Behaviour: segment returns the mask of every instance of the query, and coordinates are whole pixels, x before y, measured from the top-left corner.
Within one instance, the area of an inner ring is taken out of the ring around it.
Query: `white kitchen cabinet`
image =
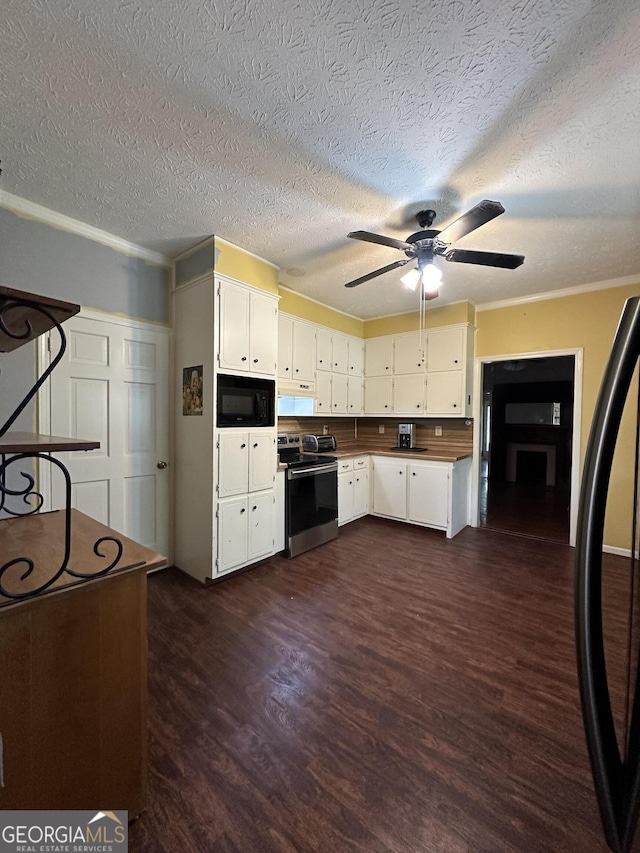
[[[348,376],[334,373],[331,378],[331,413],[335,415],[342,414],[347,414],[348,408]]]
[[[231,429],[218,431],[218,494],[220,498],[273,488],[276,465],[275,433],[271,430],[258,430],[249,432]]]
[[[218,441],[218,492],[220,497],[244,494],[248,491],[249,473],[249,432],[234,430],[224,432],[220,430]]]
[[[283,551],[285,547],[285,469],[278,469],[276,475],[274,495],[275,499],[274,506],[274,552],[277,553]]]
[[[469,523],[469,496],[472,461],[470,457],[451,463],[422,460],[397,460],[392,457],[381,457],[373,456],[371,461],[373,476],[373,502],[372,513],[446,531],[447,538],[453,537]]]
[[[235,370],[247,373],[257,373],[275,375],[276,364],[278,327],[277,318],[277,303],[275,298],[258,292],[251,288],[221,280],[218,285],[219,299],[219,345],[218,362],[221,370]]]
[[[271,490],[246,496],[223,500],[218,503],[218,546],[217,573],[221,574],[272,554],[274,550],[274,514],[275,500],[273,488]]]
[[[261,431],[249,432],[249,454],[248,491],[251,492],[273,488],[277,457],[275,437],[271,431]]]
[[[447,371],[461,369],[465,356],[465,329],[461,326],[448,328],[432,329],[428,332],[428,370],[432,372]]]
[[[445,372],[428,374],[426,386],[426,412],[430,415],[464,416],[466,412],[463,387],[464,375],[462,371],[449,371]]]
[[[424,525],[446,529],[448,522],[449,494],[449,481],[451,474],[451,465],[443,463],[420,462],[416,464],[408,463],[408,520]]]
[[[247,557],[250,562],[273,553],[274,549],[274,532],[275,500],[273,490],[250,495],[247,499],[247,535],[248,546]]]
[[[246,372],[250,372],[250,291],[246,289],[227,282],[220,282],[219,287],[219,353],[218,360],[221,368],[226,369],[242,370]]]
[[[391,415],[392,411],[392,399],[393,381],[391,376],[376,376],[372,377],[368,377],[365,382],[365,401],[364,410],[365,414],[380,414]]]
[[[471,391],[473,379],[473,329],[469,324],[429,330],[428,337],[427,383],[426,414],[432,416],[447,416],[472,417]]]
[[[316,367],[318,371],[330,371],[332,363],[332,333],[327,329],[318,327],[316,335]]]
[[[393,372],[393,337],[388,336],[377,338],[373,338],[366,341],[365,346],[365,375],[367,378],[371,377],[392,376]]]
[[[354,481],[353,512],[353,519],[358,518],[367,514],[369,510],[369,461],[368,457],[363,457],[362,460],[354,460],[354,468],[353,477]]]
[[[472,417],[471,391],[473,380],[473,327],[467,323],[437,328],[426,331],[426,364],[422,357],[419,332],[383,336],[366,340],[365,349],[364,414],[390,414],[402,416]],[[392,400],[387,399],[388,386],[383,382],[383,378],[393,378]],[[421,381],[427,375],[426,391]]]
[[[407,463],[390,457],[374,457],[372,466],[373,480],[373,510],[375,514],[403,520],[407,519]]]
[[[353,469],[345,473],[339,473],[338,478],[338,526],[342,525],[352,520],[354,511],[354,476]]]
[[[360,375],[354,376],[348,376],[348,415],[359,416],[362,412],[362,379]]]
[[[349,346],[349,340],[346,336],[335,333],[332,336],[332,363],[331,368],[334,373],[344,374],[348,374],[349,360],[348,350]]]
[[[293,320],[289,317],[282,315],[278,315],[278,377],[282,380],[291,380],[293,375]]]
[[[319,415],[331,413],[331,388],[332,374],[324,371],[318,371],[316,375],[316,396],[315,413]]]
[[[338,463],[338,523],[341,525],[367,514],[369,507],[369,464],[368,455],[351,459],[340,459]]]
[[[297,381],[313,381],[315,374],[316,350],[315,330],[313,326],[307,323],[299,322],[294,320],[293,325],[293,378]]]
[[[363,342],[352,337],[349,341],[348,364],[348,373],[351,378],[361,378],[363,371]]]
[[[411,415],[418,416],[424,414],[425,398],[425,376],[423,372],[419,374],[406,374],[395,377],[393,381],[393,415]]]
[[[395,376],[420,373],[424,373],[426,368],[426,361],[422,359],[422,352],[420,346],[420,333],[410,333],[412,334],[394,336],[394,366],[393,371]]]
[[[247,562],[248,548],[247,523],[247,497],[242,497],[219,502],[218,507],[218,549],[217,570],[219,574],[241,566]]]

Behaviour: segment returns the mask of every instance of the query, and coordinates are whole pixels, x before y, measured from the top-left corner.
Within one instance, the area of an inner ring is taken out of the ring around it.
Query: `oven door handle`
[[[289,469],[287,472],[289,480],[297,479],[314,476],[323,473],[328,473],[333,471],[337,472],[338,468],[337,463],[331,463],[324,465],[314,466],[309,468]]]

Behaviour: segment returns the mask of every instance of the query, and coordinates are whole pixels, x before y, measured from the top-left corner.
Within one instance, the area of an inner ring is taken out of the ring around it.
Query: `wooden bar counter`
[[[87,573],[100,571],[114,559],[117,546],[107,541],[98,547],[104,557],[94,554],[94,543],[102,537],[116,536],[123,544],[123,555],[115,568],[100,578],[85,580],[63,574],[50,588],[35,597],[17,600],[0,594],[0,809],[127,809],[130,820],[140,814],[145,804],[147,768],[147,658],[146,571],[163,565],[166,559],[76,511],[71,509],[71,570]],[[5,589],[15,592],[38,588],[58,570],[64,554],[65,512],[54,512],[0,521],[0,566],[23,555],[35,561],[32,573],[21,581],[28,565],[23,562],[7,569],[1,580]]]

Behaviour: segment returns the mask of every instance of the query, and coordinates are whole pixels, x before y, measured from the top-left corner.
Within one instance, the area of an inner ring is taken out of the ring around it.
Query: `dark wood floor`
[[[289,562],[281,557],[206,590],[172,569],[149,579],[150,665],[150,785],[148,810],[130,828],[131,851],[269,853],[412,851],[423,853],[605,853],[583,736],[575,671],[572,606],[573,550],[566,546],[469,528],[448,542],[441,533],[369,517],[341,528],[339,539]]]
[[[482,477],[480,483],[480,524],[485,527],[499,531],[531,536],[568,544],[569,540],[569,512],[570,492],[568,488],[559,485],[554,487],[538,484],[488,481],[486,477]]]

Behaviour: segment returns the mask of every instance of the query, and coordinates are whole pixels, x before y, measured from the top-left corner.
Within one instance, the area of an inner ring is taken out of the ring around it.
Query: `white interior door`
[[[69,471],[72,483],[72,504],[81,511],[134,540],[166,556],[169,548],[169,521],[168,332],[155,326],[106,317],[102,319],[79,315],[65,323],[68,346],[63,360],[53,372],[50,382],[50,434],[100,440],[100,450],[58,454]],[[63,481],[54,474],[50,487],[53,509],[64,506]]]

